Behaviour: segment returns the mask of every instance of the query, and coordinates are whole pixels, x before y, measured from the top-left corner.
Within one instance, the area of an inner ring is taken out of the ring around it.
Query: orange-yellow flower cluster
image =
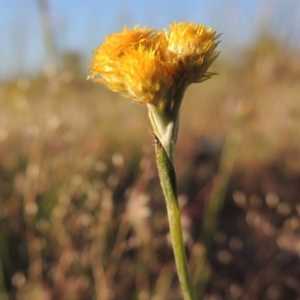
[[[181,22],[170,25],[170,32],[166,31],[155,31],[151,29],[134,27],[133,29],[129,29],[125,28],[122,32],[112,34],[107,36],[103,44],[95,51],[90,68],[91,72],[90,78],[96,81],[104,83],[113,91],[119,92],[124,96],[130,98],[139,103],[147,103],[156,104],[162,99],[172,96],[179,84],[189,84],[203,81],[209,77],[208,68],[218,55],[215,51],[218,44],[216,32],[211,29],[206,29],[204,25],[197,25],[190,23]]]

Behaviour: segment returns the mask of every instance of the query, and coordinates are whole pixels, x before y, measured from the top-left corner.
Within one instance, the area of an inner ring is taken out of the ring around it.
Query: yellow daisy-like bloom
[[[178,23],[170,24],[170,33],[165,32],[168,45],[167,48],[167,59],[172,66],[175,73],[177,73],[186,80],[188,84],[191,83],[201,82],[210,77],[210,74],[206,74],[208,68],[219,54],[214,52],[218,44],[215,40],[219,37],[212,28],[206,29],[203,24],[196,25],[192,23],[188,24],[184,22]]]
[[[164,95],[169,88],[170,82],[163,66],[162,67],[162,62],[155,50],[145,51],[141,46],[137,49],[132,49],[127,51],[120,62],[122,66],[119,71],[120,79],[122,80],[123,84],[121,92],[122,92],[123,96],[133,99],[137,102],[142,104],[147,103],[156,104]]]
[[[95,57],[92,61],[91,69],[92,73],[89,77],[95,81],[101,82],[105,84],[113,91],[119,92],[125,97],[130,98],[139,103],[149,103],[156,104],[159,99],[169,88],[172,79],[168,76],[166,67],[163,66],[163,43],[159,41],[162,37],[161,33],[144,28],[140,29],[136,27],[130,30],[125,28],[121,33],[113,34],[108,36],[105,41],[94,53]]]
[[[214,51],[218,44],[216,40],[218,36],[210,29],[205,29],[204,25],[187,24],[184,22],[180,23],[175,23],[170,25],[170,33],[166,31],[155,31],[151,29],[141,28],[135,27],[131,29],[124,28],[122,32],[112,34],[106,37],[105,41],[94,53],[94,57],[90,69],[92,74],[88,77],[95,81],[104,83],[113,91],[119,92],[125,97],[130,98],[139,103],[156,105],[161,100],[166,101],[168,97],[172,97],[179,84],[189,84],[202,81],[208,78],[210,74],[206,72],[208,68],[218,55]]]

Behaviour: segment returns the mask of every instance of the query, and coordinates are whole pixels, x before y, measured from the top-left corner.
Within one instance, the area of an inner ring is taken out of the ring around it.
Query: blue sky
[[[144,1],[130,0],[48,0],[51,25],[54,41],[59,53],[66,51],[76,51],[83,55],[84,61],[91,57],[91,50],[95,49],[103,40],[106,35],[112,32],[121,30],[124,25],[131,27],[136,24],[156,28],[167,28],[169,22],[184,20],[188,22],[203,23],[209,27],[214,27],[217,31],[223,33],[221,46],[223,51],[241,48],[250,43],[258,36],[261,26],[265,25],[284,36],[294,28],[292,33],[297,36],[298,32],[295,27],[300,28],[296,17],[300,15],[300,0],[211,0],[201,1],[183,0],[148,0]],[[0,77],[13,76],[31,71],[38,71],[47,60],[41,14],[38,8],[38,0],[0,0]]]

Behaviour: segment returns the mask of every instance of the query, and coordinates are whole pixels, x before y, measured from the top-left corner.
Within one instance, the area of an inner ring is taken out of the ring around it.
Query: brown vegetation
[[[150,126],[145,108],[120,98],[100,86],[72,77],[71,72],[66,71],[48,78],[21,78],[1,85],[0,93],[0,299],[156,299],[177,299],[179,290],[168,237],[168,228],[163,197],[156,173],[152,136],[148,133]],[[218,171],[218,164],[226,138],[235,132],[240,136],[234,170],[230,180],[206,270],[209,278],[205,299],[300,299],[300,244],[299,240],[300,224],[300,119],[300,53],[287,53],[276,41],[264,38],[260,44],[245,54],[242,65],[232,66],[223,62],[213,68],[220,73],[208,82],[189,87],[183,103],[176,160],[180,197],[183,207],[183,221],[192,274],[196,274],[202,249],[200,237],[203,208],[209,196],[212,183]]]

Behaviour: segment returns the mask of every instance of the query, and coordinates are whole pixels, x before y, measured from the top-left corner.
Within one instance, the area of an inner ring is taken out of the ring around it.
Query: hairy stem
[[[165,150],[171,162],[173,162],[174,157],[178,131],[179,121],[179,112],[184,93],[187,85],[183,84],[179,85],[175,93],[172,98],[161,99],[161,103],[159,105],[147,104],[149,116],[154,132],[156,136],[159,140],[162,146]]]
[[[195,300],[192,283],[188,269],[186,254],[184,246],[183,238],[182,234],[180,210],[178,202],[177,192],[176,177],[175,171],[167,153],[166,152],[159,139],[156,137],[156,157],[159,175],[162,187],[166,202],[169,224],[172,243],[173,249],[177,270],[178,275],[182,290],[183,294],[184,300]]]

